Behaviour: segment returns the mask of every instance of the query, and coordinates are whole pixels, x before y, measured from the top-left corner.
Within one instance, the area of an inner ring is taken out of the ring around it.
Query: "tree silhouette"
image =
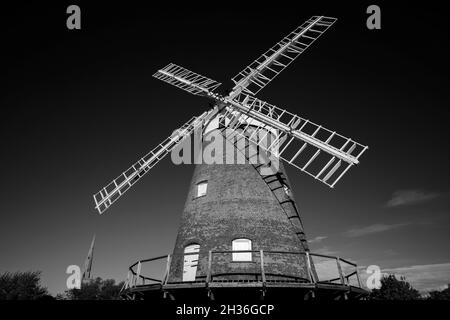
[[[373,289],[370,294],[370,299],[377,300],[416,300],[421,298],[420,293],[415,289],[406,281],[405,277],[401,277],[399,281],[393,274],[386,276],[381,279],[381,287],[378,289]]]
[[[434,290],[429,292],[429,298],[427,299],[434,300],[450,300],[450,284],[447,288],[441,291]]]
[[[26,272],[17,272],[13,273],[9,272],[6,272],[0,275],[0,300],[26,300],[49,299],[53,298],[48,294],[47,288],[40,286],[41,276],[41,271],[28,271]]]
[[[123,285],[123,282],[116,284],[114,279],[108,279],[104,280],[99,277],[82,283],[80,289],[75,289],[67,290],[64,294],[56,296],[58,299],[73,300],[115,300],[119,299],[119,292]]]

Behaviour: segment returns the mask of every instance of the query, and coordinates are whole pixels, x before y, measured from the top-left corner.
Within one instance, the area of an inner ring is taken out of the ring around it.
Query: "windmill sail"
[[[258,145],[269,152],[274,152],[273,147],[277,146],[276,156],[332,188],[352,166],[359,163],[359,158],[368,147],[353,140],[321,126],[315,123],[242,92],[235,95],[233,93],[225,98],[205,88],[201,88],[203,94],[221,104],[225,103],[228,107],[228,115],[231,120],[227,125],[231,128],[236,128],[244,123],[250,125],[263,127],[272,132],[278,130],[279,136],[270,146]],[[197,86],[182,75],[178,75],[176,80],[184,84],[185,91],[200,90]],[[168,77],[174,78],[175,74],[166,71]],[[240,134],[245,135],[247,131],[243,130]]]
[[[232,79],[235,85],[235,92],[239,93],[243,91],[255,95],[284,70],[288,66],[328,29],[337,19],[336,18],[321,16],[313,16],[273,46],[235,76]]]
[[[204,121],[211,119],[224,110],[228,113],[229,119],[227,127],[235,129],[242,126],[257,126],[277,134],[276,139],[269,145],[258,145],[263,149],[276,155],[297,168],[332,188],[352,166],[358,163],[358,159],[368,147],[353,140],[270,104],[252,96],[264,87],[302,53],[338,19],[324,16],[313,16],[257,59],[232,79],[235,85],[228,96],[221,96],[213,91],[222,84],[218,82],[172,63],[157,71],[153,76],[158,79],[173,85],[192,94],[204,96],[214,101],[219,106],[191,120],[130,167],[109,184],[94,195],[96,208],[101,214],[128,190],[179,143],[192,133],[194,129],[202,125]],[[253,137],[244,137],[250,141]]]
[[[217,113],[217,109],[212,109],[209,111],[205,112],[200,116],[192,118],[157,146],[141,158],[129,168],[94,195],[95,207],[101,215],[106,210],[116,201],[138,181],[152,168],[160,161],[179,143],[189,136],[196,128],[201,127],[204,121],[206,121],[212,117]]]
[[[195,95],[200,95],[215,90],[222,84],[213,80],[172,63],[159,70],[152,76],[158,79],[173,85],[179,88]]]
[[[239,123],[240,130],[235,132],[250,141],[256,142],[262,149],[279,157],[290,164],[332,188],[352,166],[359,163],[358,159],[368,147],[353,140],[296,115],[247,94],[242,93],[233,99],[226,98],[225,102],[229,105],[226,116],[235,119],[229,123]],[[277,136],[270,145],[261,144],[255,139],[255,135],[248,135],[248,128],[254,124],[255,120],[263,125],[258,125],[269,132],[278,132]],[[235,117],[236,110],[240,112],[238,121]],[[235,129],[239,127],[235,124],[230,129]]]
[[[95,241],[96,236],[94,235],[89,251],[84,264],[84,268],[82,277],[82,281],[85,281],[91,279],[91,273],[93,260],[93,256]]]

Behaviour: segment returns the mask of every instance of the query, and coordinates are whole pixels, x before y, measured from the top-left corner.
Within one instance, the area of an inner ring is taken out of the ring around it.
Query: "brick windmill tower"
[[[166,256],[138,261],[129,268],[129,275],[122,292],[125,298],[198,299],[224,299],[231,296],[273,299],[295,292],[305,298],[357,298],[365,295],[355,264],[341,258],[310,253],[298,209],[287,177],[281,159],[332,188],[352,166],[359,163],[359,159],[367,147],[303,118],[256,98],[255,95],[300,55],[335,22],[335,17],[313,16],[272,47],[233,78],[234,86],[225,96],[215,92],[220,83],[171,63],[153,76],[193,94],[205,97],[214,103],[213,109],[191,119],[109,184],[94,195],[97,210],[102,214],[143,176],[169,153],[173,154],[184,148],[190,148],[191,137],[194,136],[194,160],[196,166],[182,215],[181,222],[173,253]],[[161,262],[165,263],[165,273],[159,278],[145,274],[144,265]],[[330,259],[336,271],[334,276],[323,277],[319,270],[325,263],[319,259]]]

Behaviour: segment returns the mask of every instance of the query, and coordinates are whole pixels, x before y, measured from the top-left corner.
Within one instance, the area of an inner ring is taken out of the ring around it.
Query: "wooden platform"
[[[192,301],[229,301],[233,300],[242,302],[245,301],[279,301],[296,297],[297,300],[308,300],[312,299],[329,300],[356,300],[363,299],[368,295],[367,291],[358,287],[338,284],[324,283],[307,283],[282,281],[269,281],[265,283],[258,281],[224,281],[207,283],[203,281],[195,281],[197,282],[170,283],[163,285],[159,284],[141,285],[122,291],[122,298],[129,300],[144,300],[161,301],[165,300]]]

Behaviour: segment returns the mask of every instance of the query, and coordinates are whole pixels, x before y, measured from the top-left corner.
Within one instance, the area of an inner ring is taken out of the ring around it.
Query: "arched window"
[[[202,181],[197,184],[197,190],[196,197],[198,197],[205,196],[207,192],[207,181]]]
[[[252,244],[251,240],[243,238],[239,239],[236,239],[232,241],[232,249],[233,251],[237,251],[252,250]],[[252,261],[252,253],[250,252],[241,252],[237,253],[232,253],[232,261]]]

